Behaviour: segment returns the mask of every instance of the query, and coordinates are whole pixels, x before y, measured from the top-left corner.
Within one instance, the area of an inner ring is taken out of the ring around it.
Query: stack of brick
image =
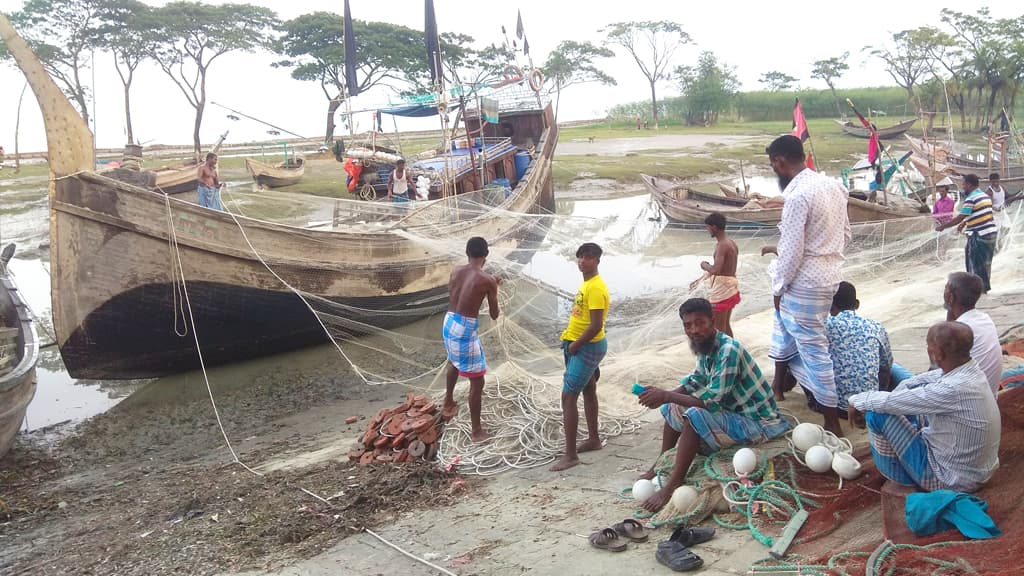
[[[420,458],[431,461],[436,457],[441,429],[442,415],[437,406],[426,396],[409,393],[402,405],[382,410],[369,420],[364,435],[349,453],[349,459],[365,465],[377,462],[403,462]]]

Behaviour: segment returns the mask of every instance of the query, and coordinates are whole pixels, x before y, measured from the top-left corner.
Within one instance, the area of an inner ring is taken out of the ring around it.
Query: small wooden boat
[[[878,135],[880,139],[892,139],[900,137],[905,133],[917,122],[917,117],[895,125],[878,129]],[[850,121],[844,121],[836,120],[845,134],[865,139],[870,137],[870,130],[863,126],[854,123]]]
[[[727,195],[720,195],[698,191],[687,187],[678,181],[645,174],[640,174],[640,178],[648,189],[653,192],[655,190],[666,190],[674,188],[680,189],[685,195],[684,197],[689,200],[719,204],[741,207],[748,204],[750,199]],[[726,186],[719,184],[720,188],[725,192]]]
[[[17,288],[7,273],[6,266],[14,251],[14,245],[10,244],[4,250],[0,262],[0,345],[0,458],[8,452],[24,420],[27,407],[34,395],[36,388],[36,365],[39,354],[39,345],[33,319]]]
[[[245,168],[259,185],[274,188],[289,186],[297,183],[303,178],[305,167],[304,159],[300,157],[294,157],[276,165],[272,165],[248,158],[245,159]]]

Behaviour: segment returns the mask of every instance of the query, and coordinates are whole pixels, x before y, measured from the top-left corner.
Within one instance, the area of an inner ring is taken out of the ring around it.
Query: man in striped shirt
[[[979,178],[973,174],[966,174],[963,179],[964,199],[959,214],[950,221],[937,224],[936,230],[940,231],[957,225],[958,232],[966,228],[967,240],[965,251],[965,264],[967,272],[977,275],[983,280],[985,294],[991,289],[990,278],[992,259],[997,245],[998,229],[995,221],[992,200],[988,195],[979,189]]]
[[[865,392],[849,397],[849,420],[854,423],[859,413],[864,413],[876,466],[885,477],[899,484],[913,485],[928,491],[944,489],[970,493],[981,487],[997,469],[1001,423],[999,411],[985,375],[970,355],[973,339],[970,327],[959,322],[942,322],[931,327],[927,336],[928,355],[942,374],[935,380],[929,372],[906,380],[891,392]]]

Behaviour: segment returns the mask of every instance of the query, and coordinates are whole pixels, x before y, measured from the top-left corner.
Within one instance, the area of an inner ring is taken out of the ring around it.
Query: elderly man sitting
[[[932,380],[924,375],[905,380],[891,392],[865,392],[849,397],[850,422],[860,412],[865,412],[875,464],[884,477],[901,484],[916,486],[927,491],[946,489],[969,493],[982,486],[997,469],[1001,424],[999,411],[985,374],[970,355],[973,339],[970,327],[959,322],[942,322],[931,327],[927,336],[928,355],[941,371],[941,377]]]
[[[693,373],[682,379],[680,387],[673,391],[650,387],[640,394],[639,402],[647,408],[659,408],[664,419],[661,453],[677,448],[671,475],[664,486],[642,504],[644,508],[653,512],[661,509],[669,500],[674,490],[682,484],[696,453],[707,454],[737,444],[747,445],[761,443],[779,436],[788,430],[789,424],[779,416],[770,385],[751,356],[738,341],[715,329],[711,303],[704,298],[692,298],[682,304],[679,313],[691,349],[697,357],[697,364]],[[655,476],[653,467],[643,476],[649,479]]]

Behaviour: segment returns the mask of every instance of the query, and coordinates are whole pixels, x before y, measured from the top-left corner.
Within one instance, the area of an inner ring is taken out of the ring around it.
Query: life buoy
[[[530,88],[534,91],[539,93],[543,87],[544,79],[543,74],[539,68],[535,68],[530,71],[529,77],[529,82]]]

